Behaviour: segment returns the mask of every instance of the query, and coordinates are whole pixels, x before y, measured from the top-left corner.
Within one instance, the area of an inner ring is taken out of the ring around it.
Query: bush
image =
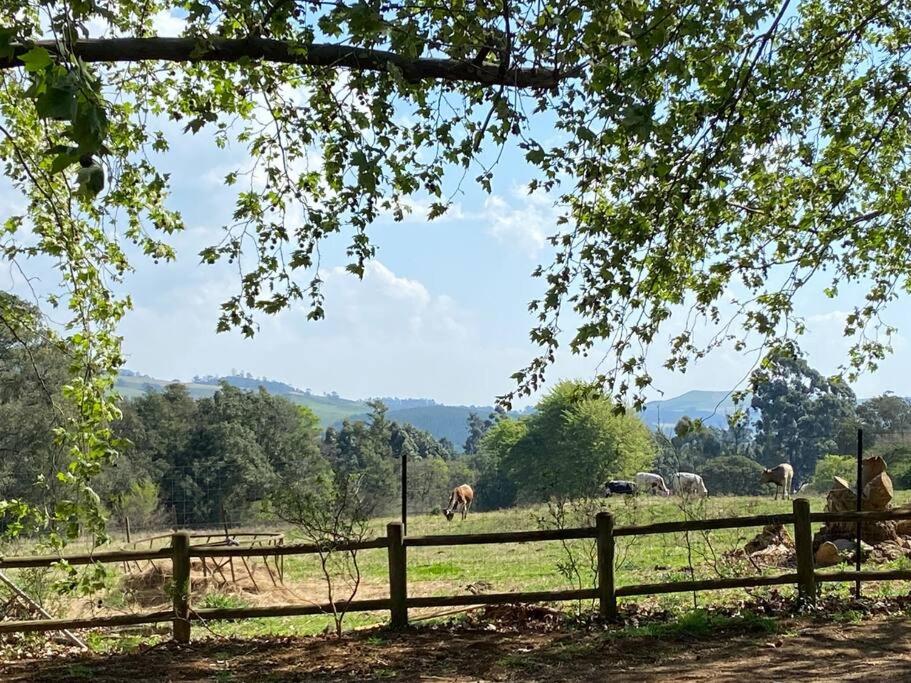
[[[888,471],[896,488],[901,489],[906,489],[911,488],[911,447],[904,445],[897,445],[882,451],[881,454],[887,464]]]
[[[115,501],[114,510],[115,514],[121,518],[128,518],[133,528],[140,529],[147,529],[159,526],[163,523],[164,517],[160,507],[159,486],[148,479],[134,482],[127,491],[120,494]]]
[[[855,457],[830,454],[825,456],[817,461],[814,474],[810,482],[810,489],[820,493],[829,491],[832,487],[834,477],[839,476],[851,482],[856,476],[856,461]]]
[[[536,501],[552,496],[575,498],[598,493],[603,481],[611,477],[629,476],[648,467],[654,461],[655,445],[651,431],[633,411],[617,414],[615,401],[589,385],[579,382],[561,382],[552,388],[536,406],[536,411],[524,421],[525,433],[503,457],[502,463],[506,472],[517,488],[519,501]]]
[[[750,495],[757,495],[765,492],[766,485],[760,483],[760,475],[763,469],[760,464],[744,456],[721,456],[707,460],[701,469],[701,473],[707,488],[711,494]]]

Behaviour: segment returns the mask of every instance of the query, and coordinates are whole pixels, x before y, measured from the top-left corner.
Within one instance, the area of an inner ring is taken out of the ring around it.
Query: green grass
[[[465,595],[467,585],[481,580],[490,584],[489,593],[564,589],[572,586],[556,567],[567,556],[560,542],[412,548],[408,553],[408,588],[410,596]],[[617,539],[617,586],[690,579],[687,548],[683,533],[642,537],[625,537]],[[447,522],[442,515],[418,515],[408,518],[409,534],[474,533],[535,529],[544,507],[527,507],[487,513],[473,513],[464,521]],[[693,549],[693,579],[708,579],[731,574],[722,557],[724,552],[742,547],[760,528],[722,530],[689,535]],[[616,517],[618,526],[684,519],[678,499],[641,497],[637,499],[615,498],[604,502]],[[758,497],[709,497],[698,514],[709,518],[790,512],[791,502]],[[245,635],[288,632],[301,633],[320,631],[328,624],[324,617],[293,617],[226,624],[224,632]],[[388,571],[385,549],[360,552],[359,562],[364,577],[360,597],[382,597],[388,594]],[[286,557],[286,574],[291,581],[319,587],[320,571],[314,556]],[[629,599],[682,613],[692,609],[692,593],[685,593]],[[744,599],[746,592],[738,590],[697,593],[697,603],[701,607]],[[386,622],[386,613],[348,615],[346,628]],[[867,595],[897,595],[905,592],[900,583],[864,584]],[[824,496],[812,496],[811,507],[814,511],[824,509]],[[588,541],[568,542],[570,548],[583,553]],[[826,584],[825,590],[849,592],[851,586]],[[385,531],[386,520],[376,520],[374,531],[378,536]],[[583,584],[592,585],[593,575],[583,568]],[[897,505],[909,499],[909,492],[897,492]],[[753,589],[754,596],[768,594],[772,589]],[[762,573],[772,574],[790,570],[771,568]],[[787,595],[794,591],[790,586],[777,589]],[[748,566],[743,573],[752,575],[757,572]],[[430,610],[421,616],[446,610]],[[879,568],[892,568],[892,563]]]
[[[625,628],[607,632],[604,636],[613,639],[623,639],[637,637],[646,637],[669,640],[694,639],[703,639],[718,632],[733,633],[761,633],[772,634],[777,632],[778,624],[775,619],[747,612],[737,616],[728,616],[699,609],[683,613],[672,621]]]
[[[218,609],[227,608],[236,608],[245,607],[249,604],[237,595],[220,592],[212,592],[206,594],[202,601],[203,608],[214,608]]]

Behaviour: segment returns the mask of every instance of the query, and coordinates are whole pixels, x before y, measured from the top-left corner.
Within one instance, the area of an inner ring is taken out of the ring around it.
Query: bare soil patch
[[[828,681],[837,680],[892,681],[911,680],[911,620],[904,614],[871,616],[862,621],[841,624],[823,616],[781,619],[778,634],[730,628],[696,636],[680,631],[665,637],[629,636],[599,629],[569,628],[549,621],[543,614],[536,629],[503,630],[492,623],[485,626],[418,628],[401,634],[379,629],[357,632],[339,639],[328,637],[241,639],[205,639],[182,647],[171,642],[125,654],[48,656],[0,663],[0,679],[7,681],[258,681],[394,680],[407,681],[611,681],[743,681]]]

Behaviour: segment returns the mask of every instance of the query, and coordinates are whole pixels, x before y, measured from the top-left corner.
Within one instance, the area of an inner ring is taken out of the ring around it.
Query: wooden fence
[[[345,611],[390,611],[391,625],[398,628],[408,625],[408,609],[515,603],[553,602],[593,599],[598,601],[600,613],[610,620],[617,616],[617,598],[670,593],[796,584],[800,595],[809,602],[815,599],[818,585],[823,582],[911,580],[911,570],[816,572],[814,566],[811,524],[815,522],[857,522],[911,519],[910,511],[811,513],[807,499],[795,499],[792,513],[658,523],[640,526],[615,527],[611,512],[598,513],[595,527],[460,535],[404,536],[402,523],[389,523],[386,537],[335,546],[338,551],[387,548],[390,592],[388,598],[354,600],[336,607]],[[409,597],[407,589],[407,550],[411,547],[447,546],[534,542],[595,538],[597,545],[597,587],[571,590],[423,597]],[[621,537],[764,526],[770,524],[793,525],[797,564],[795,572],[774,575],[615,586],[614,567],[615,539]],[[188,532],[173,533],[171,547],[154,550],[123,550],[62,557],[44,556],[0,558],[0,570],[35,567],[49,567],[64,559],[73,566],[94,563],[171,559],[173,572],[173,604],[171,610],[85,618],[32,620],[0,622],[0,633],[88,628],[172,622],[174,639],[180,642],[189,642],[192,621],[330,614],[333,606],[290,604],[259,607],[218,608],[193,608],[190,602],[190,567],[192,558],[212,558],[316,554],[320,548],[310,543],[260,547],[192,547]]]

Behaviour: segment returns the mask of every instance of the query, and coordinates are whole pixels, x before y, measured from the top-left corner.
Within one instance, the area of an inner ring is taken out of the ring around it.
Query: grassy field
[[[408,551],[408,588],[410,596],[465,595],[472,584],[483,582],[483,592],[550,590],[593,585],[589,541],[413,548]],[[617,538],[617,585],[757,574],[757,570],[742,559],[732,559],[727,553],[740,548],[761,529],[749,528],[690,534],[689,543],[683,534]],[[285,560],[285,585],[274,589],[260,561],[254,564],[257,590],[247,580],[221,589],[211,584],[194,594],[194,605],[209,607],[326,602],[327,593],[316,556],[289,556]],[[727,517],[791,511],[791,502],[757,497],[711,497],[699,503],[689,503],[686,511],[678,498],[612,498],[601,503],[615,514],[618,525],[643,524],[694,517]],[[409,534],[476,533],[540,528],[541,519],[549,516],[545,505],[469,515],[468,520],[447,522],[443,516],[420,515],[409,518]],[[324,630],[330,619],[321,616],[257,619],[231,623],[211,623],[202,628],[221,635],[308,634]],[[152,585],[141,606],[135,603],[135,595],[125,588],[117,566],[101,599],[105,608],[112,611],[138,611],[167,601],[166,587]],[[363,551],[357,555],[362,577],[357,597],[361,598],[388,596],[386,549]],[[681,611],[695,604],[702,606],[746,598],[746,591],[721,591],[696,594],[674,594],[630,599],[642,604]],[[96,648],[120,648],[167,631],[150,629],[139,629],[132,635],[92,635]],[[354,628],[386,621],[387,613],[360,613],[347,616],[346,628]],[[901,582],[865,586],[867,595],[893,595],[908,591]],[[413,619],[435,618],[447,609],[413,611]],[[565,569],[571,553],[580,561],[578,574],[567,576]],[[878,568],[911,567],[909,561],[903,558]],[[811,497],[812,510],[823,510],[824,497]],[[35,581],[24,573],[18,579],[27,590]],[[383,534],[387,520],[375,520],[375,533]],[[897,504],[911,499],[911,492],[897,492]],[[55,609],[73,613],[79,606],[57,604]],[[825,591],[848,591],[848,586],[825,585]],[[565,604],[564,609],[585,609],[592,605]],[[762,573],[780,573],[781,567],[764,568]],[[84,601],[97,609],[97,595]],[[565,526],[581,526],[584,522],[570,519]],[[293,530],[285,530],[289,541],[294,540]],[[771,589],[752,589],[760,596]],[[791,593],[791,587],[782,587],[782,593]]]

